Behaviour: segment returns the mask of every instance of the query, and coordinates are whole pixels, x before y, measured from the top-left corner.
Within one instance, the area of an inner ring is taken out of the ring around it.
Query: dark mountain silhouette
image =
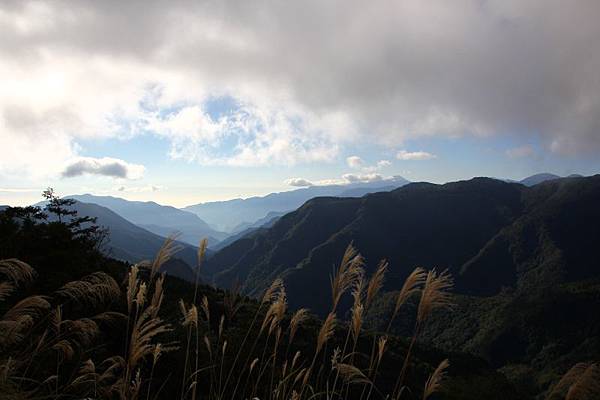
[[[360,198],[317,198],[309,201],[296,211],[281,217],[272,228],[236,242],[216,253],[207,266],[207,271],[214,274],[216,284],[227,286],[237,279],[245,283],[249,293],[261,290],[277,276],[283,275],[288,282],[289,300],[292,307],[303,305],[322,313],[329,299],[320,294],[327,292],[330,270],[349,243],[353,242],[373,267],[382,258],[388,259],[393,268],[387,279],[389,288],[398,287],[415,265],[448,267],[457,274],[462,265],[474,257],[491,238],[521,214],[523,206],[521,198],[525,186],[484,178],[441,185],[414,183],[393,191],[370,194]]]
[[[212,228],[195,214],[169,206],[162,205],[152,202],[131,201],[109,196],[96,196],[88,194],[80,195],[66,196],[86,203],[93,203],[108,208],[127,220],[149,231],[162,236],[167,236],[176,231],[181,233],[180,240],[196,247],[202,238],[208,238],[209,245],[214,245],[229,235],[219,232]]]
[[[214,255],[207,267],[218,285],[229,286],[236,278],[245,283],[249,293],[261,290],[280,274],[289,280],[290,303],[308,305],[318,311],[326,301],[318,293],[327,288],[330,269],[349,242],[353,242],[373,267],[379,259],[386,258],[392,266],[387,283],[389,288],[397,288],[414,266],[448,268],[456,277],[458,287],[462,293],[472,295],[494,295],[504,287],[550,285],[560,282],[590,278],[599,274],[593,263],[594,245],[600,241],[600,212],[595,205],[600,203],[600,175],[588,178],[566,178],[548,181],[530,188],[517,184],[482,178],[442,185],[415,183],[393,191],[370,194],[360,198],[317,198],[309,201],[297,210],[282,217],[269,229],[263,229],[230,244]],[[308,288],[303,282],[311,282]]]
[[[108,229],[108,240],[103,249],[106,254],[117,259],[133,263],[152,259],[164,242],[165,238],[148,231],[128,221],[108,208],[95,204],[78,201],[70,208],[77,211],[79,216],[88,216],[97,218],[96,224]],[[180,242],[183,248],[165,267],[165,272],[189,280],[194,280],[192,266],[196,266],[197,252],[196,247]]]
[[[531,187],[485,178],[445,184],[414,183],[393,191],[370,194],[360,198],[317,198],[309,201],[297,210],[282,217],[272,227],[248,235],[217,252],[206,266],[218,285],[229,286],[237,279],[243,282],[246,293],[255,294],[278,276],[284,277],[290,307],[308,307],[322,315],[327,313],[330,300],[329,276],[345,247],[352,242],[366,258],[368,274],[372,272],[380,259],[386,258],[390,264],[384,289],[390,292],[371,309],[368,324],[383,330],[393,307],[394,294],[413,267],[449,269],[455,279],[456,306],[453,311],[437,314],[424,333],[425,341],[439,348],[464,350],[483,357],[506,374],[521,389],[524,399],[547,390],[550,379],[580,359],[600,359],[600,320],[596,317],[600,304],[600,267],[597,254],[600,242],[600,175],[589,177],[574,177],[548,180]],[[392,331],[409,336],[414,322],[411,315],[398,319]]]
[[[290,191],[270,194],[266,196],[215,202],[203,203],[186,207],[183,209],[194,213],[209,224],[222,230],[231,232],[242,223],[252,223],[266,216],[271,212],[289,212],[295,210],[311,198],[322,196],[338,196],[345,197],[347,191],[357,189],[373,191],[386,190],[392,187],[396,188],[409,183],[406,179],[398,176],[392,179],[369,183],[360,183],[345,185],[314,186]],[[354,196],[351,192],[349,196]]]
[[[361,197],[367,194],[379,192],[384,192],[394,190],[399,186],[383,186],[385,187],[371,188],[365,187],[349,189],[342,192],[338,197]]]

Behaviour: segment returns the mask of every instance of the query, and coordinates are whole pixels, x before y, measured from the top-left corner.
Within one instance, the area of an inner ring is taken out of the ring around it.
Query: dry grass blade
[[[251,373],[255,367],[259,360],[258,358],[255,358],[250,365],[249,373]]]
[[[343,363],[337,363],[336,368],[338,369],[339,373],[343,380],[350,384],[370,384],[371,382],[358,368],[352,365]]]
[[[263,320],[260,331],[262,333],[267,326],[269,326],[269,333],[272,333],[279,324],[285,315],[285,312],[287,308],[287,304],[285,288],[282,284],[279,288],[278,292],[272,295],[275,299],[271,304],[268,309]]]
[[[406,279],[396,299],[396,301],[393,316],[395,317],[401,308],[405,303],[413,294],[417,292],[427,276],[425,270],[417,266]]]
[[[164,291],[163,287],[165,278],[165,274],[161,274],[157,280],[155,281],[154,290],[153,294],[151,299],[150,306],[152,310],[152,317],[156,317],[161,306],[164,298]]]
[[[336,310],[338,304],[343,294],[355,284],[356,280],[362,277],[364,273],[363,267],[364,263],[363,257],[357,253],[356,249],[350,243],[345,252],[341,264],[330,279],[332,294],[332,312]]]
[[[155,276],[160,270],[163,265],[175,254],[184,247],[176,242],[180,235],[179,233],[175,233],[168,236],[152,262],[150,266],[150,281],[152,282]]]
[[[205,295],[204,295],[201,302],[201,308],[204,314],[205,318],[208,323],[210,323],[210,310],[207,296]]]
[[[0,275],[3,275],[13,282],[16,287],[22,283],[31,283],[35,276],[35,270],[30,266],[26,263],[15,258],[6,259],[0,260]]]
[[[151,318],[150,313],[144,312],[136,322],[132,330],[129,353],[128,365],[131,370],[135,368],[141,359],[148,355],[152,354],[154,350],[154,345],[151,343],[153,338],[159,334],[171,331],[170,327],[159,318]]]
[[[0,282],[0,301],[2,301],[9,297],[15,289],[16,289],[14,285],[9,282]]]
[[[435,269],[428,272],[419,304],[417,315],[417,319],[421,324],[430,314],[434,309],[448,307],[452,306],[452,294],[448,291],[453,288],[453,280],[450,274],[446,270],[438,274]]]
[[[16,321],[25,315],[34,318],[40,318],[44,313],[50,309],[50,303],[47,301],[45,296],[30,296],[20,301],[5,313],[2,319],[6,321]]]
[[[78,372],[81,375],[95,373],[96,371],[95,365],[93,361],[94,360],[88,359],[82,363],[80,368]]]
[[[377,362],[380,363],[382,359],[385,352],[386,344],[388,339],[387,336],[383,336],[378,339],[377,348],[378,349],[377,356]]]
[[[105,304],[109,304],[116,300],[120,297],[120,290],[116,281],[110,276],[103,272],[95,272],[81,279],[81,280],[68,283],[58,290],[57,294],[82,304],[88,305],[94,307]]]
[[[447,373],[447,368],[449,367],[449,363],[448,359],[443,360],[429,377],[425,385],[423,396],[423,400],[427,399],[435,392],[439,391],[442,385]]]
[[[324,345],[333,335],[336,321],[335,317],[335,313],[331,312],[327,317],[320,329],[317,339],[316,354],[319,354]]]
[[[13,320],[0,320],[0,332],[3,332],[0,336],[0,349],[4,350],[21,342],[25,337],[24,332],[28,332],[34,325],[34,319],[29,315],[22,315]]]
[[[127,290],[126,297],[127,301],[128,313],[131,314],[134,301],[136,297],[139,281],[138,277],[139,269],[139,264],[134,264],[131,268],[128,274]]]
[[[308,309],[302,308],[296,311],[293,315],[291,319],[290,325],[290,329],[289,342],[292,343],[296,333],[299,327],[307,320],[308,316]]]
[[[385,277],[388,267],[388,263],[386,260],[382,260],[379,264],[377,269],[369,281],[367,288],[365,302],[365,309],[368,310],[376,296],[382,287],[384,282]]]
[[[265,292],[262,299],[262,303],[270,303],[277,299],[278,294],[282,289],[284,285],[283,286],[283,281],[281,278],[277,278],[272,282],[270,286]]]
[[[98,325],[92,319],[86,318],[75,320],[67,320],[63,322],[64,327],[72,341],[76,342],[81,347],[86,347],[90,346],[95,338],[99,335],[100,331]]]
[[[71,343],[67,340],[60,340],[52,346],[52,349],[56,351],[58,355],[61,360],[71,360],[75,353],[75,351]]]
[[[356,304],[352,309],[351,330],[353,339],[354,339],[355,343],[358,339],[362,325],[363,315],[364,308],[362,304]]]
[[[198,322],[198,314],[196,305],[191,305],[189,309],[186,306],[182,299],[180,299],[179,304],[180,310],[182,314],[183,318],[182,325],[185,326],[191,325],[192,326],[197,326]]]
[[[137,291],[135,302],[138,308],[139,309],[143,308],[144,305],[146,300],[147,284],[143,281],[139,286],[138,290]]]
[[[576,400],[596,399],[600,394],[600,370],[597,364],[589,363],[578,363],[566,372],[556,385],[552,389],[546,398],[548,400]]]
[[[596,364],[590,364],[570,387],[566,395],[565,400],[591,400],[600,398],[600,367]]]
[[[212,349],[210,341],[210,339],[206,336],[205,335],[203,340],[209,354],[210,355],[212,356]]]

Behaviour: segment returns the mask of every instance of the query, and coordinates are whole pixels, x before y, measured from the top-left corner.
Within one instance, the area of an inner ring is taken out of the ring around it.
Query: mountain
[[[356,189],[367,189],[371,191],[387,190],[391,187],[397,188],[409,183],[406,179],[398,176],[391,179],[368,183],[359,183],[343,185],[312,186],[285,192],[273,193],[266,196],[196,204],[183,209],[194,213],[209,224],[221,230],[231,232],[243,223],[252,223],[266,216],[271,212],[283,213],[295,210],[311,198],[325,196],[340,196],[345,197],[345,192]]]
[[[414,183],[393,191],[369,194],[361,198],[317,198],[309,201],[297,210],[282,217],[272,227],[242,238],[217,252],[206,265],[217,285],[230,286],[239,278],[246,293],[255,294],[278,276],[284,279],[291,308],[306,307],[322,315],[327,314],[330,301],[329,276],[348,243],[352,242],[367,260],[367,275],[372,273],[379,260],[386,258],[390,264],[384,289],[387,293],[373,307],[367,320],[369,326],[384,330],[393,308],[395,294],[408,274],[417,266],[450,270],[455,280],[455,306],[452,311],[437,313],[423,332],[423,342],[448,350],[459,349],[483,357],[502,372],[519,388],[521,398],[530,398],[547,390],[549,384],[578,360],[600,358],[600,320],[596,317],[600,304],[600,267],[597,250],[600,245],[600,175],[547,180],[532,187],[485,178],[442,185]],[[413,314],[407,313],[397,320],[391,331],[410,336],[414,323]],[[340,312],[348,309],[348,297]]]
[[[367,194],[378,192],[384,192],[393,190],[397,188],[397,186],[383,186],[385,187],[372,188],[366,187],[362,187],[344,190],[338,197],[362,197]]]
[[[169,206],[162,205],[152,202],[129,201],[124,199],[108,196],[96,196],[88,194],[80,195],[66,196],[82,202],[98,204],[113,211],[129,221],[151,232],[165,237],[176,231],[181,233],[180,240],[189,244],[196,246],[202,238],[208,238],[209,245],[213,245],[229,235],[215,230],[195,214]]]
[[[292,282],[289,288],[290,304],[310,305],[313,310],[321,310],[326,300],[317,294],[327,286],[331,266],[349,243],[353,242],[373,267],[379,259],[386,258],[393,267],[388,277],[388,288],[398,287],[415,265],[447,267],[456,277],[461,293],[471,295],[496,295],[502,288],[520,285],[551,285],[573,276],[577,279],[586,279],[600,273],[593,266],[594,252],[594,246],[600,239],[600,230],[594,224],[600,221],[600,214],[594,207],[597,195],[600,200],[600,175],[588,178],[566,178],[553,180],[531,187],[484,178],[438,185],[427,183],[413,183],[390,192],[378,192],[359,198],[341,198],[325,197],[312,199],[297,210],[282,217],[271,227],[224,247],[213,256],[206,268],[219,285],[228,286],[237,279],[246,282],[249,294],[263,289],[276,277],[282,275]],[[311,281],[310,289],[300,284]],[[293,298],[297,288],[299,298]]]
[[[518,182],[526,186],[533,186],[543,182],[551,180],[560,179],[561,177],[557,175],[549,173],[540,173],[527,177]]]
[[[70,208],[77,211],[78,216],[88,216],[97,218],[96,224],[109,230],[108,242],[103,250],[108,255],[117,259],[133,263],[153,259],[164,242],[165,238],[148,231],[128,221],[108,208],[95,204],[78,201]],[[194,275],[191,266],[196,266],[197,252],[196,247],[180,242],[183,247],[165,267],[165,272],[187,280],[194,280]]]
[[[211,250],[216,252],[228,246],[236,241],[264,230],[270,227],[276,223],[276,222],[284,213],[271,212],[265,217],[257,221],[253,224],[246,224],[246,228],[234,234],[213,246]]]
[[[457,272],[462,265],[468,261],[503,227],[520,215],[522,207],[521,198],[525,186],[484,178],[441,185],[425,183],[413,183],[390,192],[373,193],[360,198],[321,197],[310,200],[297,210],[282,217],[271,228],[224,248],[212,257],[206,268],[218,285],[229,286],[237,279],[245,283],[249,294],[262,290],[277,276],[285,277],[288,288],[289,302],[292,307],[304,305],[319,313],[324,311],[329,300],[320,294],[328,290],[331,269],[348,244],[353,242],[373,267],[384,256],[394,267],[387,279],[389,288],[398,287],[415,265],[446,266]]]
[[[286,212],[274,212],[270,212],[264,217],[252,223],[242,223],[238,225],[232,230],[232,234],[236,235],[250,229],[264,227],[269,227],[273,225],[281,216],[286,214]],[[232,237],[228,237],[227,240],[228,240]],[[223,247],[222,245],[219,247]]]

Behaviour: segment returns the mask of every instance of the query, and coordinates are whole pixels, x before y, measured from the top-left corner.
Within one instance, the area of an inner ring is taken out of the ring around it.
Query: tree
[[[64,224],[69,228],[74,235],[90,240],[100,246],[105,240],[108,232],[96,225],[97,218],[87,216],[81,217],[77,216],[77,211],[71,208],[77,201],[73,199],[65,199],[57,196],[53,188],[49,187],[41,195],[49,202],[45,209],[49,212],[56,215],[59,223]],[[63,221],[63,217],[67,217],[67,221]]]
[[[78,212],[67,208],[74,205],[76,201],[72,199],[63,199],[56,195],[53,188],[48,187],[41,195],[48,201],[48,205],[46,207],[47,211],[56,215],[61,224],[63,216],[75,216]]]

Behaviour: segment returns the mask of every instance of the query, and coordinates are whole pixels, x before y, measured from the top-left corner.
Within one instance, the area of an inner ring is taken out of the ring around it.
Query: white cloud
[[[116,188],[116,191],[121,192],[136,193],[157,192],[166,189],[164,186],[156,185],[146,185],[142,186],[120,186]]]
[[[360,157],[356,156],[351,156],[346,158],[347,165],[352,168],[353,168],[357,169],[362,167],[364,165],[364,161]]]
[[[300,162],[330,162],[347,142],[401,144],[406,140],[431,136],[500,135],[515,131],[526,137],[539,135],[543,147],[559,153],[596,153],[600,148],[600,82],[596,78],[600,63],[600,53],[591,51],[600,39],[600,1],[582,1],[575,6],[559,0],[459,0],[460,6],[448,1],[420,1],[324,2],[316,0],[291,5],[273,1],[254,3],[224,0],[216,8],[212,2],[173,0],[113,2],[56,0],[51,2],[25,1],[0,2],[0,147],[8,150],[0,161],[0,174],[31,177],[61,174],[60,166],[80,153],[77,144],[95,138],[125,138],[148,133],[150,127],[171,143],[170,156],[206,164],[231,165],[292,165]],[[239,102],[248,119],[230,115],[224,120],[207,118],[206,100],[227,95]]]
[[[381,160],[377,162],[377,167],[379,168],[383,168],[391,165],[391,161],[387,160]]]
[[[402,150],[397,153],[396,158],[400,160],[428,160],[437,158],[437,156],[433,154],[426,152],[423,151],[409,152],[405,150]]]
[[[291,178],[284,181],[287,185],[299,187],[336,185],[344,185],[362,183],[369,183],[385,181],[394,181],[404,178],[397,176],[393,176],[385,177],[377,173],[346,173],[340,178],[328,179],[324,179],[316,181],[310,181],[303,178]]]
[[[171,140],[171,158],[193,161],[206,165],[250,166],[271,165],[293,165],[304,162],[331,162],[337,155],[338,145],[320,131],[320,121],[300,109],[282,109],[265,103],[259,106],[248,104],[238,104],[237,109],[222,116],[216,121],[198,106],[185,107],[165,117],[158,114],[147,117],[145,128]]]
[[[506,151],[506,155],[510,158],[524,158],[529,157],[535,154],[535,151],[532,145],[524,145],[523,146],[512,148]]]
[[[374,173],[366,174],[354,174],[350,173],[348,174],[344,174],[342,177],[346,183],[367,183],[376,182],[384,180],[383,176],[379,174]]]
[[[119,159],[110,158],[106,157],[102,158],[80,157],[68,163],[62,173],[62,177],[69,178],[84,175],[95,175],[104,176],[121,179],[138,179],[142,178],[145,170],[144,166],[136,164],[131,164]]]
[[[290,178],[285,180],[285,184],[290,186],[299,187],[307,187],[315,185],[311,181],[301,178]]]

